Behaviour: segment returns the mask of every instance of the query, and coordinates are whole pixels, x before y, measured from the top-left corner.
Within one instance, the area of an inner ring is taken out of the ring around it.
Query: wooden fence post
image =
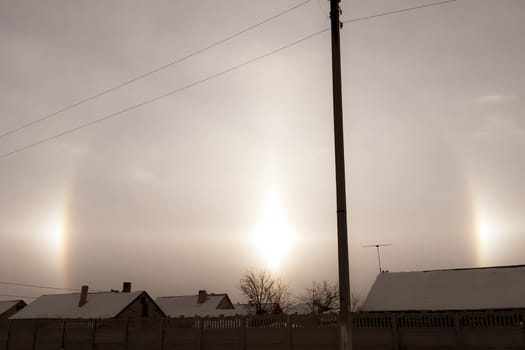
[[[241,350],[245,350],[246,348],[246,325],[247,323],[246,318],[245,316],[241,316],[240,323],[241,321]]]
[[[286,317],[286,322],[287,340],[287,348],[288,350],[292,350],[293,348],[292,331],[291,316],[287,314]]]
[[[8,350],[9,350],[9,346],[11,330],[11,326],[13,321],[9,321],[8,324],[7,334],[6,339],[6,344],[5,349]]]
[[[523,348],[525,348],[525,311],[522,311],[522,315],[520,325],[522,329],[523,337],[522,336],[523,342]]]
[[[62,323],[62,329],[61,346],[61,350],[64,350],[65,348],[65,337],[66,327],[66,323],[65,319]]]
[[[203,342],[204,324],[204,319],[199,317],[197,317],[197,323],[198,327],[197,332],[197,340],[196,349],[198,350],[202,350],[203,346]]]
[[[125,323],[124,341],[124,349],[127,350],[128,348],[128,342],[129,324],[130,320],[128,318]]]
[[[160,321],[160,339],[159,350],[163,350],[164,344],[164,335],[165,329],[164,324],[165,318],[161,318]]]
[[[460,316],[456,313],[453,316],[454,321],[454,325],[456,340],[456,346],[458,350],[462,350],[463,348],[463,334],[460,320]]]
[[[35,322],[33,334],[32,345],[32,349],[35,350],[36,348],[36,341],[38,329],[38,324],[39,324],[38,320],[36,321]]]
[[[400,337],[398,324],[397,319],[396,313],[392,313],[391,316],[392,337],[393,344],[393,348],[394,350],[398,350],[401,348],[400,345]]]
[[[92,349],[95,349],[96,347],[95,343],[96,341],[96,336],[97,320],[95,320],[93,321],[91,343]]]

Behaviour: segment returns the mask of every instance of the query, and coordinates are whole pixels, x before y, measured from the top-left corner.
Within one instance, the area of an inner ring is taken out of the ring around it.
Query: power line
[[[56,111],[15,128],[4,132],[0,134],[0,138],[10,135],[54,117],[73,108],[93,100],[147,77],[160,71],[182,62],[188,59],[220,45],[257,28],[261,26],[301,7],[311,2],[313,0],[308,0],[300,3],[283,11],[246,28],[227,37],[217,41],[205,47],[184,56],[176,59],[162,66],[156,68],[110,88],[66,106]]]
[[[0,294],[0,297],[18,298],[31,299],[35,299],[38,297],[24,296],[17,295],[5,294]]]
[[[153,98],[144,101],[127,108],[69,129],[51,136],[21,147],[0,155],[0,159],[6,158],[10,156],[53,140],[76,131],[99,123],[119,116],[125,113],[143,106],[157,101],[185,90],[216,78],[231,72],[255,62],[274,54],[301,43],[329,30],[329,28],[325,28],[321,30],[285,45],[260,56],[254,58],[202,79]],[[448,0],[442,2],[403,9],[395,11],[391,11],[369,16],[347,20],[341,23],[349,23],[398,13],[453,2],[459,0]]]
[[[443,1],[435,3],[423,5],[392,11],[382,13],[368,16],[359,18],[351,19],[344,21],[342,21],[343,24],[360,21],[371,19],[379,17],[401,13],[424,8],[429,7],[441,5],[457,1],[459,0],[445,0],[447,1]]]
[[[183,91],[231,72],[267,57],[281,51],[310,39],[322,33],[326,32],[329,29],[327,28],[321,30],[297,40],[273,50],[269,52],[229,68],[220,72],[184,86],[168,92],[159,96],[149,99],[119,111],[77,126],[51,136],[21,147],[0,155],[0,159],[5,158],[28,149],[50,141],[65,135],[116,117],[120,116],[125,113]]]
[[[53,287],[37,285],[32,284],[18,283],[2,281],[0,281],[0,284],[7,285],[15,286],[26,287],[34,288],[51,290],[66,291],[78,291],[78,289],[63,288],[57,287]]]

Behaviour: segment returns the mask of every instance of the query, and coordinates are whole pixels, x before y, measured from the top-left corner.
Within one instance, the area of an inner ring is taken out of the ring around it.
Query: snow
[[[291,314],[306,315],[311,314],[313,313],[313,309],[312,304],[308,303],[302,303],[291,306],[287,311],[287,314]]]
[[[17,301],[0,301],[0,315],[1,315],[20,302],[20,300],[15,300]]]
[[[245,316],[253,314],[255,311],[255,309],[253,305],[249,304],[236,304],[235,307],[235,314]]]
[[[254,314],[256,310],[255,305],[251,304],[236,304],[235,307],[235,314],[237,315],[241,315],[245,316],[248,315],[252,315]],[[263,303],[265,304],[261,304],[261,308],[266,311],[265,312],[270,314],[276,311],[277,311],[281,310],[279,304],[275,303]]]
[[[404,272],[392,273],[388,272],[379,274],[364,303],[361,310],[366,311],[400,311],[441,310],[468,310],[525,308],[525,265],[498,267],[428,271],[416,272]]]
[[[234,316],[236,309],[218,309],[218,307],[221,302],[226,296],[226,294],[208,294],[205,302],[201,304],[198,303],[198,295],[184,296],[180,296],[160,297],[155,300],[157,304],[164,312],[164,313],[170,317],[191,317],[198,316],[202,317],[207,316],[215,317],[220,316]]]
[[[127,293],[104,292],[100,293],[88,293],[87,303],[80,307],[78,305],[80,293],[64,294],[42,295],[23,309],[9,319],[44,319],[67,318],[114,318],[144,291],[137,291]]]

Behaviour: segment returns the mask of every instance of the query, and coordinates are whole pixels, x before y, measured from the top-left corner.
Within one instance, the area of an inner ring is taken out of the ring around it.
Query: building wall
[[[143,293],[124,310],[116,317],[119,319],[156,319],[165,317],[163,313],[160,309],[149,296],[145,293]]]

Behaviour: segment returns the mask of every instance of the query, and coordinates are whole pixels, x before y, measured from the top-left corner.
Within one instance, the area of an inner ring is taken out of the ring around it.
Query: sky
[[[196,294],[199,289],[227,293],[240,302],[239,281],[245,271],[268,269],[288,284],[293,294],[300,295],[316,280],[337,280],[337,250],[331,82],[330,34],[326,31],[293,46],[139,108],[0,159],[0,280],[64,288],[119,289],[123,281],[133,281],[133,289],[145,289],[154,296]],[[522,264],[525,241],[525,115],[525,45],[525,3],[521,0],[459,0],[451,3],[345,24],[341,32],[345,148],[351,290],[365,296],[378,271],[376,251],[363,245],[389,243],[381,252],[382,268],[391,271],[403,271]],[[302,2],[285,0],[75,1],[0,0],[0,135],[196,51]],[[1,155],[214,75],[324,29],[329,25],[328,1],[315,0],[224,43],[113,92],[0,139]],[[430,3],[424,0],[342,0],[343,21]],[[0,295],[35,296],[53,291],[0,284]]]

